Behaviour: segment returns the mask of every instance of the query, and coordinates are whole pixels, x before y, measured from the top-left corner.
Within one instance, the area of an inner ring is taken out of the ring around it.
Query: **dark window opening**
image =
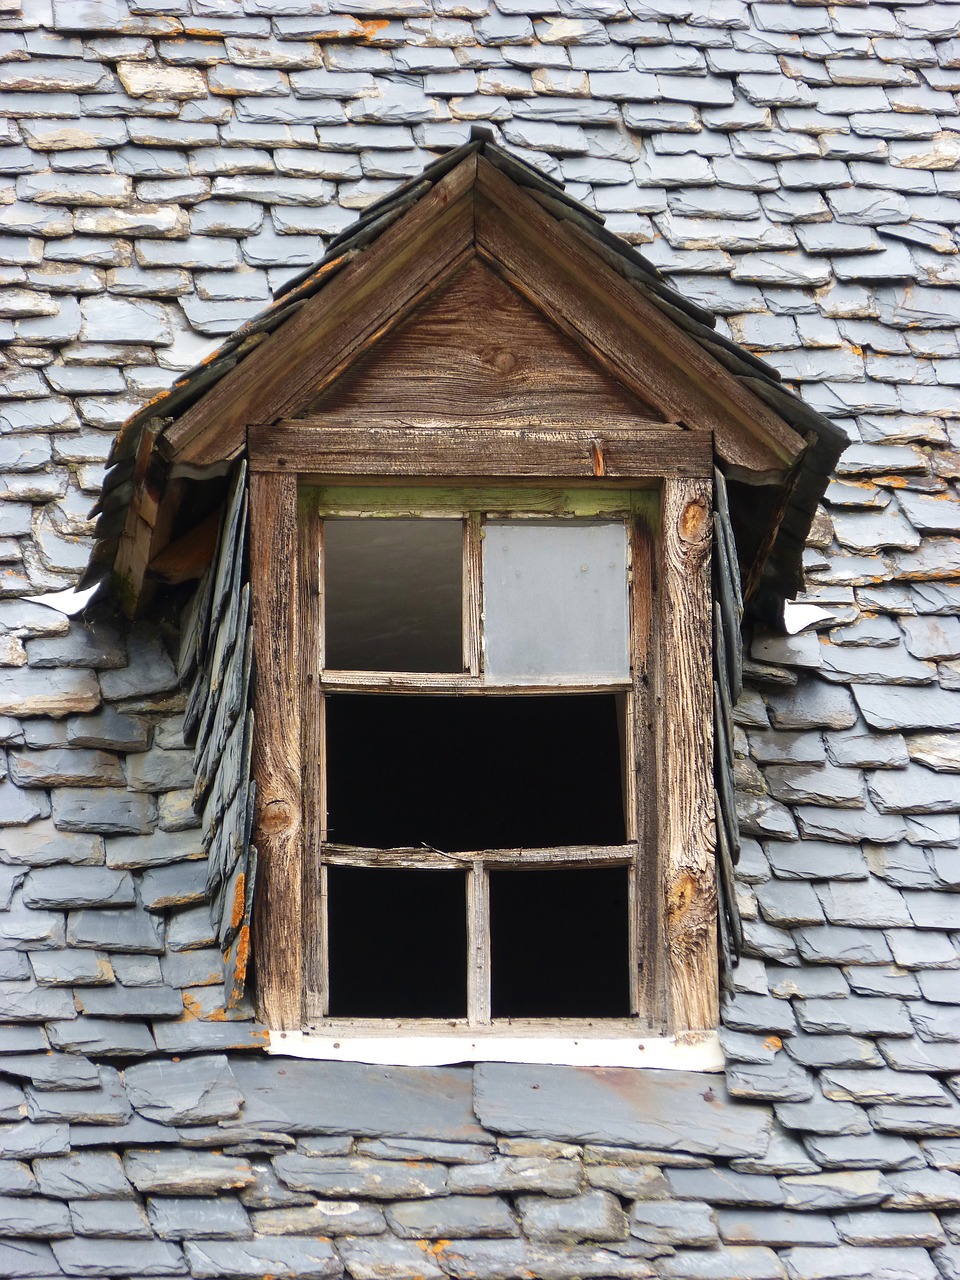
[[[460,519],[345,519],[326,519],[323,532],[325,660],[327,669],[462,673],[462,583],[463,527]]]
[[[625,867],[604,868],[490,869],[491,972],[491,1009],[493,1018],[597,1018],[630,1016],[629,963],[628,872]]]
[[[331,843],[373,848],[428,847],[442,851],[622,844],[625,840],[620,725],[622,700],[615,694],[448,697],[444,696],[335,694],[326,699],[328,838]]]
[[[466,876],[463,872],[330,866],[327,871],[328,905],[328,970],[331,1016],[464,1019],[467,1012]]]

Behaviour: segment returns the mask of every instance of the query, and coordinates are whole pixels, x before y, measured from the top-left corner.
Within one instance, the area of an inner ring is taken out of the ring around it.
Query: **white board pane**
[[[462,620],[462,521],[458,519],[336,518],[323,521],[323,593],[325,668],[335,670],[460,673],[463,669]]]
[[[505,520],[488,522],[483,529],[483,616],[486,674],[494,679],[517,683],[534,682],[551,677],[574,679],[629,679],[629,640],[626,524],[619,522]]]

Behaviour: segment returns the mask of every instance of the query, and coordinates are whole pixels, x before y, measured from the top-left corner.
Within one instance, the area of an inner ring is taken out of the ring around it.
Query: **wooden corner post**
[[[253,837],[258,850],[258,879],[254,925],[257,986],[261,1015],[269,1026],[280,1029],[301,1027],[303,956],[301,849],[302,815],[301,739],[297,610],[297,489],[295,476],[252,472],[250,483],[250,572],[252,588],[256,731],[253,764],[257,790]]]
[[[718,1019],[717,902],[714,853],[715,827],[712,779],[711,556],[712,507],[710,479],[666,479],[663,483],[660,550],[660,649],[657,686],[657,744],[663,901],[665,905],[668,982],[667,1018],[672,1032],[715,1028]]]

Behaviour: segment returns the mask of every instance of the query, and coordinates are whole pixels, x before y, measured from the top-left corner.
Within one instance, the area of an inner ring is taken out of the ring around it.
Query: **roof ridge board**
[[[391,192],[368,205],[363,213],[363,218],[373,214],[385,206],[405,197],[409,191],[423,183],[432,186],[471,154],[483,150],[482,144],[477,141],[472,141],[445,152],[418,174],[404,182]]]

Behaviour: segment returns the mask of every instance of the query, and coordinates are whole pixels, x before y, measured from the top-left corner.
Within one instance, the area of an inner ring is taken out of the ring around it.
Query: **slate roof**
[[[956,238],[960,7],[943,3],[816,6],[713,0],[503,0],[498,9],[482,0],[345,0],[323,15],[310,0],[128,6],[121,0],[52,0],[50,28],[37,9],[0,15],[0,106],[4,108],[1,258],[6,402],[0,411],[0,723],[6,776],[0,780],[0,1269],[13,1276],[331,1274],[389,1267],[426,1274],[640,1275],[814,1280],[847,1275],[953,1280],[960,1268],[960,1020],[960,635],[960,535]],[[652,1094],[607,1087],[598,1073],[491,1067],[405,1073],[264,1059],[250,1018],[225,1019],[188,798],[191,769],[179,736],[183,699],[158,630],[70,620],[21,597],[72,583],[89,557],[87,513],[119,422],[255,312],[297,264],[313,263],[364,203],[424,167],[436,147],[461,144],[474,117],[604,215],[689,299],[719,314],[718,330],[757,351],[856,440],[843,456],[807,546],[808,602],[822,609],[819,634],[757,638],[736,721],[741,822],[749,835],[737,874],[747,947],[725,1015],[726,1077],[649,1080]],[[639,1127],[648,1114],[698,1118],[673,1133]],[[462,1245],[422,1247],[426,1222]]]

